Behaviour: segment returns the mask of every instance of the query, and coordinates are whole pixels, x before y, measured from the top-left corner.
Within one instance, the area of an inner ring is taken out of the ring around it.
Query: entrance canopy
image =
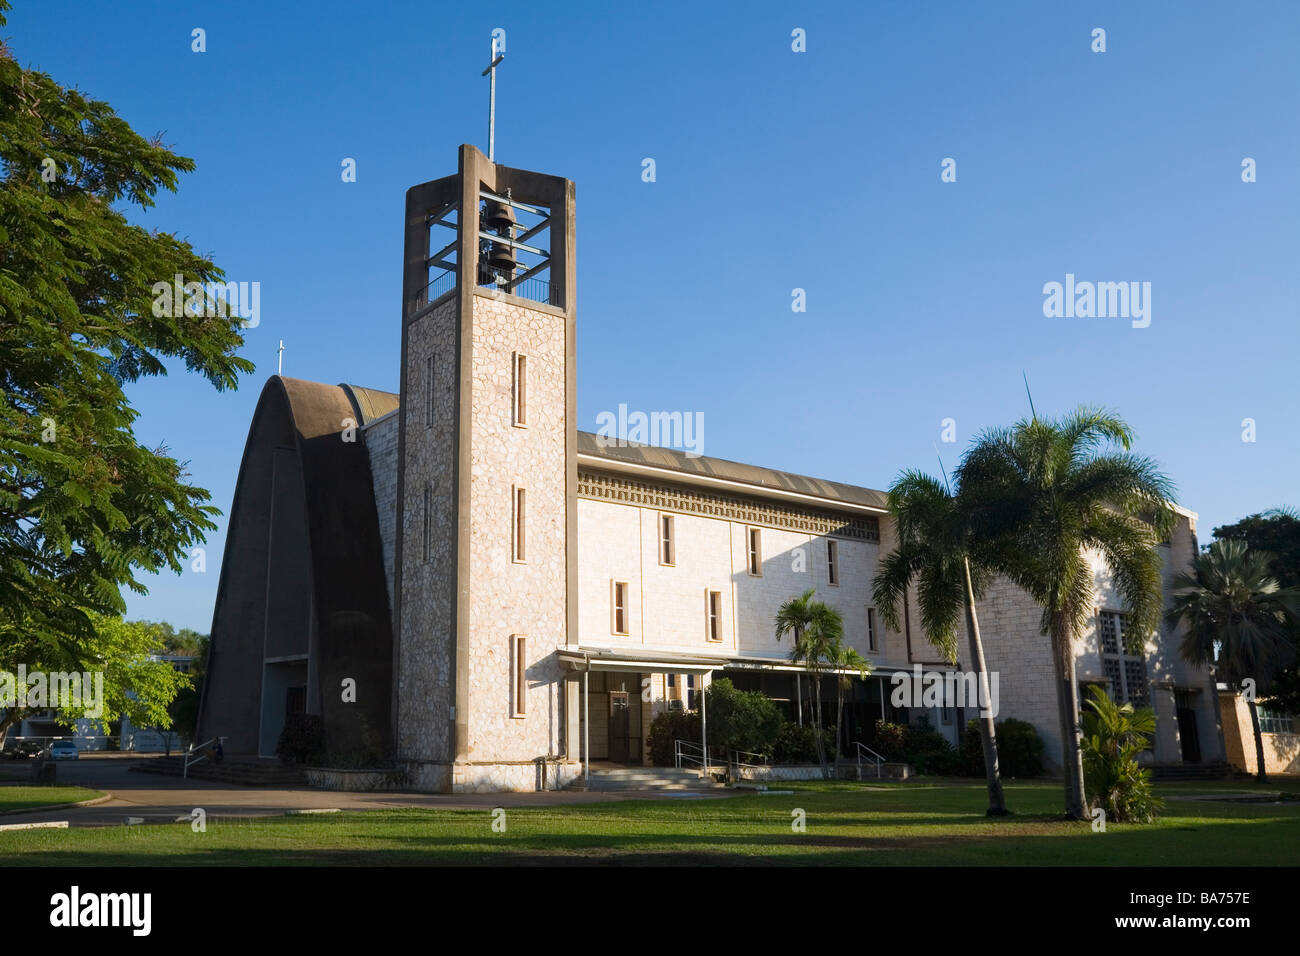
[[[809,673],[806,665],[781,658],[685,654],[657,651],[626,651],[602,647],[580,647],[560,649],[557,654],[562,664],[572,671],[606,671],[668,673],[707,673],[722,669],[797,673]],[[868,676],[879,679],[888,677],[896,673],[913,673],[909,668],[876,665]],[[822,673],[827,676],[838,673],[848,676],[858,675],[858,671],[851,668],[823,668]],[[948,664],[937,667],[928,664],[924,670],[947,671],[953,669]]]
[[[568,669],[580,672],[587,671],[705,673],[728,666],[734,659],[702,657],[697,655],[683,656],[646,653],[633,654],[602,648],[576,648],[557,651],[559,659]]]

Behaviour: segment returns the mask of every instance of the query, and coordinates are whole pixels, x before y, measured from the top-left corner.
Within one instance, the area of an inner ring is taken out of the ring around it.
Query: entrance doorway
[[[630,719],[628,696],[627,691],[609,691],[609,749],[610,759],[615,762],[624,763],[629,761],[631,752]]]
[[[1183,762],[1196,763],[1202,762],[1194,702],[1195,696],[1192,692],[1185,690],[1176,690],[1177,719]]]
[[[587,715],[591,721],[589,741],[591,749],[590,760],[639,765],[643,762],[643,729],[650,719],[642,712],[649,710],[650,704],[642,701],[641,688],[642,675],[637,673],[593,671],[589,675],[589,704],[585,707],[579,702],[579,739],[585,739]]]

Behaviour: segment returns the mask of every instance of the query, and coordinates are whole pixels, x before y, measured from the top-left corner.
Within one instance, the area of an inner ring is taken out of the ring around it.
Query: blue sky
[[[402,200],[408,186],[454,172],[460,142],[486,147],[487,63],[491,29],[507,29],[507,57],[498,76],[497,160],[574,179],[578,198],[578,427],[594,430],[600,411],[628,408],[704,413],[704,453],[884,489],[902,467],[935,468],[935,443],[951,468],[977,431],[1027,414],[1023,370],[1040,413],[1060,413],[1083,401],[1117,407],[1179,487],[1178,501],[1199,514],[1202,543],[1214,526],[1281,504],[1300,505],[1300,388],[1300,58],[1300,3],[1046,3],[678,4],[204,3],[41,4],[17,0],[3,32],[19,60],[110,104],[143,135],[156,132],[199,167],[137,222],[178,232],[239,280],[261,282],[261,325],[248,331],[245,354],[259,365],[237,392],[220,394],[176,366],[171,376],[132,387],[141,441],[165,441],[228,512],[252,410],[283,337],[286,375],[398,390]],[[1136,330],[1125,318],[1044,318],[1042,286],[1070,273],[1080,280],[1151,282],[1151,326]],[[149,578],[150,595],[130,598],[129,615],[209,630],[224,538],[225,518],[208,543],[207,572]],[[942,419],[956,419],[957,444],[940,443]],[[357,160],[357,183],[340,181],[342,158]],[[192,28],[206,29],[207,53],[191,52]],[[940,182],[943,158],[956,159],[957,182]],[[1256,160],[1257,182],[1241,182],[1242,158]],[[792,289],[806,289],[807,312],[791,312]],[[1106,53],[1091,52],[1093,28],[1106,29]],[[807,53],[790,50],[795,27],[807,31]],[[1256,420],[1257,441],[1242,442],[1242,419]],[[641,181],[643,158],[656,160],[656,182]]]

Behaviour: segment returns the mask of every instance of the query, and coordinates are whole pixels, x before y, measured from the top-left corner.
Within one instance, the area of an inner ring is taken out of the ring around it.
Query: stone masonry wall
[[[430,313],[412,322],[408,329],[402,419],[404,427],[405,477],[401,514],[402,544],[401,616],[398,655],[398,716],[395,730],[399,761],[407,770],[416,790],[441,790],[449,785],[452,714],[451,677],[454,667],[453,603],[455,591],[455,500],[453,496],[455,457],[455,326],[458,305],[453,296]],[[425,359],[434,357],[433,415],[429,417]],[[431,500],[429,558],[424,552],[424,503],[426,486]]]
[[[534,789],[536,758],[558,755],[562,736],[562,671],[554,652],[566,643],[566,498],[565,475],[566,386],[565,317],[489,296],[474,296],[473,353],[469,360],[472,389],[470,524],[470,567],[463,570],[462,585],[470,588],[468,640],[468,752],[455,769],[454,789]],[[527,636],[525,717],[515,717],[512,712],[511,643],[514,634]],[[517,350],[527,355],[527,427],[514,425],[512,356]],[[517,563],[512,556],[513,489],[522,486],[526,492],[526,560]]]

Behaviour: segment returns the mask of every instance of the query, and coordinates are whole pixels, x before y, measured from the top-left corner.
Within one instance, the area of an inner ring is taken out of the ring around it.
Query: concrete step
[[[252,758],[227,757],[219,764],[213,764],[209,759],[190,766],[188,779],[228,783],[247,786],[265,786],[272,787],[305,785],[305,778],[300,767],[286,766],[277,761]],[[183,777],[183,755],[150,757],[140,761],[129,769],[134,772],[151,773],[175,777]]]
[[[1172,782],[1196,780],[1221,780],[1231,778],[1239,773],[1236,768],[1225,762],[1204,764],[1173,764],[1155,765],[1151,766],[1153,780],[1160,782]]]
[[[592,770],[589,779],[578,778],[569,789],[595,791],[698,790],[712,789],[718,785],[711,780],[701,779],[697,772],[672,768],[634,767],[623,769],[610,769]]]

